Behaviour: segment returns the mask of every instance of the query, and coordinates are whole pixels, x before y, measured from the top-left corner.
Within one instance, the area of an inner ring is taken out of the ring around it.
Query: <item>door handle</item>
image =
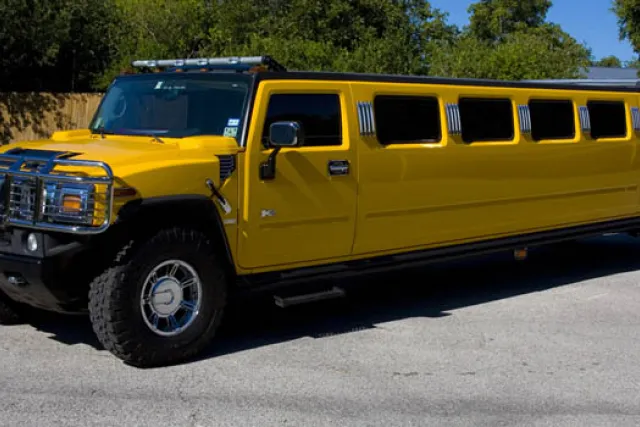
[[[332,160],[328,162],[328,171],[329,175],[333,176],[348,175],[350,169],[349,160]]]

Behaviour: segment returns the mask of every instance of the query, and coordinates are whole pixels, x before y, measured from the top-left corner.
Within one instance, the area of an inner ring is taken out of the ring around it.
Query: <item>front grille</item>
[[[10,219],[14,219],[30,221],[34,221],[34,215],[36,210],[35,206],[36,202],[36,178],[30,178],[16,177],[11,180],[9,188],[9,210],[8,214]]]

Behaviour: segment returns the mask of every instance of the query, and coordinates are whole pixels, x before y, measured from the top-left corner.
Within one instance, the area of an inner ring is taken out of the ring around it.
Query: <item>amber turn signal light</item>
[[[74,213],[81,212],[82,208],[82,198],[78,195],[68,194],[63,196],[62,205],[62,211],[65,212]]]

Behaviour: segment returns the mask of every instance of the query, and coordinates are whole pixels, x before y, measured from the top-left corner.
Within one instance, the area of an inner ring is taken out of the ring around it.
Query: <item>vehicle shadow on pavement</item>
[[[416,269],[348,280],[347,298],[282,309],[267,301],[251,301],[233,306],[227,314],[222,328],[214,344],[197,359],[203,360],[307,337],[319,338],[375,328],[377,324],[415,317],[436,319],[452,315],[458,309],[569,285],[579,286],[581,281],[640,269],[640,241],[631,237],[620,235],[568,243],[532,250],[527,261],[515,261],[510,253],[480,257],[470,260],[458,260]],[[34,327],[50,335],[52,339],[69,345],[82,344],[101,349],[86,317],[69,317],[41,315],[32,323]]]

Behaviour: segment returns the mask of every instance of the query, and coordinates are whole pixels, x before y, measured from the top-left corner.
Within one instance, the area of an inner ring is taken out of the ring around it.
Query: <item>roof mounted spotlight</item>
[[[272,71],[286,71],[286,68],[269,56],[249,56],[247,57],[225,57],[203,58],[177,59],[153,60],[137,60],[132,62],[132,66],[136,68],[166,68],[175,70],[179,68],[183,71],[191,70],[226,71],[246,72],[256,68]]]

